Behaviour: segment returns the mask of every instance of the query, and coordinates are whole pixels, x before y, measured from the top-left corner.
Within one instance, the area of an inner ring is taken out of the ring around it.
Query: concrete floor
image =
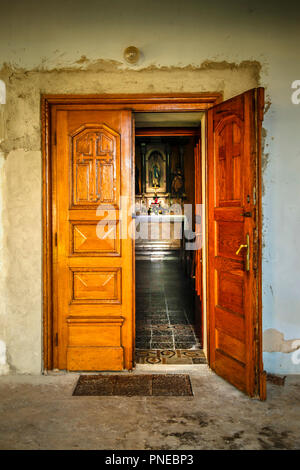
[[[167,449],[300,449],[300,376],[287,376],[285,387],[268,384],[268,399],[265,403],[249,399],[209,370],[205,364],[192,366],[169,366],[166,370],[161,366],[139,366],[134,373],[157,372],[190,372],[195,397],[73,397],[72,392],[78,378],[78,374],[67,374],[40,376],[0,376],[0,449],[97,449],[118,450],[147,449],[152,450]]]

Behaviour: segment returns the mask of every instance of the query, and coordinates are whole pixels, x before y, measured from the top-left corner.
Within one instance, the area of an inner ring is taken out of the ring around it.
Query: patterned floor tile
[[[186,350],[174,350],[168,349],[164,350],[152,349],[153,350],[145,349],[138,349],[137,347],[135,357],[137,364],[206,364],[207,362],[203,350],[196,350],[192,351]]]

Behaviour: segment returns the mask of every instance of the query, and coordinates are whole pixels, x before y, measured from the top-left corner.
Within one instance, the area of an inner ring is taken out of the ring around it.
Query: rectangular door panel
[[[121,303],[121,283],[122,273],[120,268],[71,268],[72,284],[72,294],[71,303],[96,303],[100,304],[105,303]]]
[[[70,226],[71,250],[70,255],[79,256],[88,256],[92,255],[97,256],[105,256],[109,255],[120,256],[120,245],[119,222],[118,220],[114,220],[110,221],[80,221],[70,222]]]

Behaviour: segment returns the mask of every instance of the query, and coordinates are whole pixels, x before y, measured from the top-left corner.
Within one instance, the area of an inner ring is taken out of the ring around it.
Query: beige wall
[[[43,3],[35,0],[24,2],[11,0],[0,14],[0,77],[7,86],[7,103],[1,106],[2,123],[0,176],[1,180],[0,207],[0,338],[7,346],[7,360],[12,371],[23,373],[40,373],[42,353],[41,264],[41,154],[40,93],[134,93],[223,91],[225,99],[260,84],[266,87],[268,110],[265,117],[264,198],[264,229],[263,300],[264,330],[281,331],[283,341],[300,337],[298,276],[299,256],[294,233],[299,233],[300,225],[296,202],[299,198],[299,108],[291,103],[291,82],[300,77],[299,61],[296,47],[299,37],[299,8],[291,2],[288,10],[271,2],[244,2],[236,1],[220,2],[167,0],[163,2],[87,0]],[[266,369],[275,372],[299,372],[290,354],[278,349],[274,352],[265,352]],[[132,44],[141,48],[141,61],[134,67],[127,66],[122,59],[123,49]]]

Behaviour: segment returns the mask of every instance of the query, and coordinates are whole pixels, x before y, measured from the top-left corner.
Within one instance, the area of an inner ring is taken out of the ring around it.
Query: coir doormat
[[[73,395],[78,396],[167,396],[193,396],[192,388],[189,375],[185,374],[159,374],[135,375],[131,374],[129,375],[116,374],[112,375],[81,375],[74,390]]]

